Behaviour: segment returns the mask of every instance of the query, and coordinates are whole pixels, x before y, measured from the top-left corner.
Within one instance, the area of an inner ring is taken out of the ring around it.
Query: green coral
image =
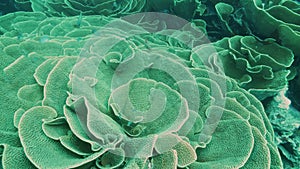
[[[276,95],[277,93],[288,85],[288,77],[290,73],[289,67],[291,66],[294,60],[294,54],[289,49],[279,45],[271,39],[263,41],[260,41],[250,36],[235,36],[230,38],[223,38],[223,39],[213,43],[224,66],[224,71],[226,75],[236,80],[242,88],[247,89],[251,93],[261,100],[262,100],[268,97]],[[197,47],[201,49],[201,46]]]
[[[85,15],[97,15],[114,16],[118,17],[141,12],[163,12],[173,14],[181,17],[187,19],[191,19],[198,13],[206,9],[201,2],[197,0],[169,0],[161,1],[155,0],[151,1],[143,0],[127,0],[123,1],[111,0],[107,1],[103,0],[80,1],[76,0],[70,0],[66,1],[62,0],[43,0],[42,2],[38,0],[16,0],[16,3],[19,8],[24,9],[28,11],[40,12],[44,12],[48,16],[74,16],[82,14]],[[186,7],[183,9],[182,7]]]
[[[300,29],[299,22],[300,16],[299,12],[292,10],[297,9],[297,5],[299,8],[299,3],[294,2],[295,7],[289,8],[288,4],[293,2],[289,1],[284,2],[279,5],[275,5],[265,10],[260,6],[253,1],[248,0],[242,2],[243,7],[245,7],[245,12],[248,14],[246,18],[250,24],[254,34],[256,34],[260,37],[271,37],[279,41],[283,45],[289,48],[298,56],[300,55],[299,49],[297,45],[300,41],[300,37],[299,33]],[[253,19],[255,18],[261,18],[259,19]]]
[[[93,167],[128,168],[143,168],[150,166],[157,168],[183,168],[254,168],[283,168],[278,151],[273,141],[274,134],[261,103],[252,95],[240,87],[234,80],[224,76],[218,62],[211,62],[210,57],[195,61],[193,44],[204,39],[197,37],[187,39],[184,35],[189,31],[183,30],[169,32],[165,29],[151,34],[140,27],[121,20],[92,16],[84,16],[64,18],[47,18],[39,13],[17,13],[2,17],[0,43],[3,61],[1,65],[1,90],[9,95],[1,95],[1,107],[1,122],[0,131],[3,136],[0,143],[4,148],[2,155],[2,165],[7,168],[12,166],[16,168],[89,168]],[[93,30],[105,29],[105,24],[116,25],[109,31],[114,37],[97,36]],[[25,16],[35,22],[35,29],[22,23]],[[123,36],[129,34],[129,30],[123,30],[125,24],[132,30],[142,32],[135,36]],[[116,36],[119,40],[110,48],[103,48],[103,45],[113,41]],[[209,53],[211,48],[204,48],[199,51]],[[81,49],[88,49],[87,53],[80,53]],[[82,54],[93,53],[89,58]],[[118,34],[121,30],[126,34]],[[152,50],[149,57],[148,50]],[[92,39],[93,45],[89,45]],[[95,73],[90,74],[91,69]]]
[[[86,1],[70,0],[66,1],[62,0],[45,0],[41,1],[37,0],[16,0],[17,5],[24,9],[31,10],[35,12],[43,12],[49,16],[73,16],[81,14],[86,15],[100,15],[118,16],[131,14],[141,12],[145,5],[146,1],[144,0],[129,0],[123,1],[109,0],[111,1],[99,0]]]
[[[266,104],[266,111],[272,124],[275,131],[275,141],[282,155],[283,165],[284,163],[284,168],[290,169],[291,168],[297,168],[300,164],[300,136],[299,129],[300,119],[299,112],[295,108],[289,107],[290,100],[284,96],[284,89],[272,100]]]
[[[271,1],[273,0],[259,1],[247,0],[243,1],[233,0],[234,1],[220,0],[203,1],[203,5],[207,9],[200,15],[194,16],[197,18],[203,19],[207,22],[208,34],[213,41],[215,41],[225,37],[231,37],[235,35],[243,35],[241,36],[249,35],[257,37],[259,39],[273,38],[278,43],[292,50],[296,56],[300,55],[299,47],[296,45],[300,43],[299,28],[300,13],[299,10],[299,3],[295,1],[285,0]]]
[[[16,9],[28,11],[8,14],[0,17],[0,107],[0,158],[2,162],[0,168],[196,168],[297,168],[299,164],[299,111],[300,99],[298,95],[299,82],[300,6],[298,1],[286,0],[232,0],[167,0],[163,1],[153,0],[108,1],[98,0],[15,0],[13,5]],[[140,12],[159,12],[176,15],[177,18],[160,22],[147,17],[147,13],[140,16]],[[282,91],[286,89],[290,101],[285,98]],[[0,6],[8,6],[1,2]]]
[[[300,70],[299,68],[297,68],[297,72],[298,76],[294,77],[296,78],[292,80],[294,81],[291,81],[289,87],[290,85],[290,92],[288,92],[288,97],[291,98],[292,104],[293,106],[299,110],[300,108],[300,98],[298,94],[300,92],[299,89],[300,83],[299,72],[300,74],[299,70]]]

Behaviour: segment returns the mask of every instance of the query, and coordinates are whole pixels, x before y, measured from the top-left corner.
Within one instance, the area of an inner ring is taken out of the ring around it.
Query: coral
[[[0,3],[0,148],[1,168],[9,169],[14,168],[76,168],[80,169],[97,168],[159,168],[174,169],[178,168],[201,169],[260,168],[264,169],[299,168],[300,145],[299,138],[299,107],[300,16],[300,1],[289,0],[140,0],[10,0]]]
[[[242,88],[247,89],[251,93],[261,100],[275,95],[281,90],[286,87],[287,87],[290,73],[289,67],[291,66],[294,60],[294,56],[293,52],[289,49],[285,47],[281,46],[272,40],[260,41],[251,36],[236,36],[229,38],[224,38],[214,43],[220,59],[224,65],[224,70],[226,75],[236,80]]]
[[[24,9],[28,9],[28,6],[30,6],[34,12],[43,12],[49,16],[72,16],[81,14],[86,15],[94,15],[98,14],[109,16],[118,16],[131,14],[139,12],[143,9],[146,3],[146,0],[132,0],[120,1],[112,0],[108,1],[102,0],[95,0],[87,1],[79,0],[81,1],[75,0],[70,0],[66,1],[62,0],[42,0],[44,1],[36,0],[17,0],[17,4]]]
[[[122,20],[91,16],[60,18],[54,17],[48,18],[38,13],[25,13],[21,12],[2,17],[8,22],[1,22],[1,57],[4,61],[1,65],[1,90],[9,95],[1,95],[2,99],[1,121],[1,133],[5,139],[0,139],[4,148],[2,159],[4,168],[88,168],[92,167],[129,168],[152,166],[156,168],[175,168],[179,167],[200,168],[274,168],[281,168],[282,165],[278,151],[273,141],[275,135],[261,103],[252,95],[238,86],[238,83],[226,76],[218,69],[219,63],[210,63],[210,57],[194,60],[198,53],[194,53],[192,44],[204,40],[196,37],[185,38],[186,29],[176,31],[171,33],[164,29],[154,33],[150,33],[138,26]],[[24,26],[23,17],[31,18],[32,25]],[[103,48],[103,44],[109,44],[116,39],[118,39],[110,48]],[[105,24],[115,25],[105,33]],[[131,32],[140,31],[138,35],[125,37]],[[211,52],[207,43],[202,52]],[[98,34],[92,30],[104,30]],[[123,30],[125,24],[131,29]],[[104,36],[108,33],[115,36]],[[76,24],[80,19],[80,25]]]
[[[289,107],[291,101],[287,98],[284,95],[285,90],[282,90],[276,97],[266,104],[266,112],[268,115],[273,127],[275,131],[275,143],[277,144],[281,154],[282,154],[282,160],[285,168],[289,169],[296,168],[300,165],[300,135],[299,131],[300,117],[299,112],[295,108]]]

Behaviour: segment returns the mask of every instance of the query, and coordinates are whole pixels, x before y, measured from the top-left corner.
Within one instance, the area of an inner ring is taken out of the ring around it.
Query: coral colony
[[[114,0],[11,0],[0,3],[0,149],[1,169],[65,169],[72,168],[83,169],[112,168],[121,169],[231,169],[235,168],[248,169],[300,169],[300,79],[299,75],[300,45],[300,1],[286,0],[129,0],[118,1]]]

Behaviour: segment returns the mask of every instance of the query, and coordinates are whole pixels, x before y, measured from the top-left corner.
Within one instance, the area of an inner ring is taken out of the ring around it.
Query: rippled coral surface
[[[261,1],[247,0],[126,0],[122,1],[110,0],[11,0],[6,2],[0,2],[0,90],[0,150],[1,168],[9,169],[22,168],[60,169],[73,168],[85,169],[96,168],[142,169],[146,168],[165,169],[185,168],[190,169],[225,169],[238,168],[261,169],[300,168],[300,118],[299,77],[300,37],[300,2],[290,0],[265,0]]]

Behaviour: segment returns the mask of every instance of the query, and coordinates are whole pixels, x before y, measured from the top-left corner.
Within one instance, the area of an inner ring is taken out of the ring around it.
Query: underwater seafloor
[[[231,169],[235,168],[250,169],[300,169],[300,2],[293,0],[0,0],[0,156],[1,162],[0,169],[65,169],[69,168],[88,169],[104,168],[133,169],[153,168],[158,169]]]

